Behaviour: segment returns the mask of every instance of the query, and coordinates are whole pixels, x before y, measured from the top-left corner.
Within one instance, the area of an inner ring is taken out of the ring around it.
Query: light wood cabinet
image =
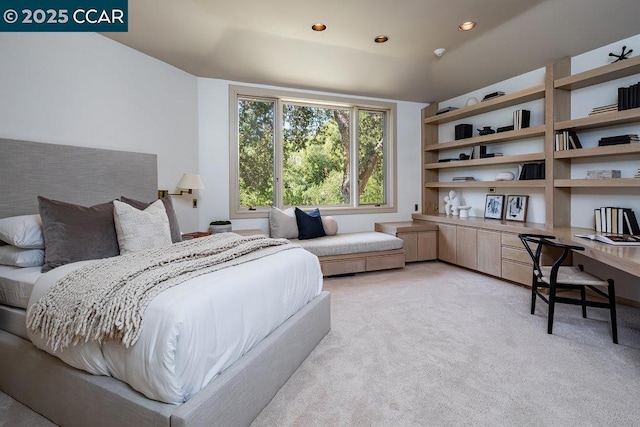
[[[456,241],[457,227],[454,225],[438,224],[438,259],[451,263],[456,263],[456,251],[457,245]]]
[[[467,268],[477,270],[477,259],[478,255],[477,246],[477,231],[475,228],[463,227],[457,227],[456,234],[456,264]]]
[[[480,271],[497,277],[501,277],[501,244],[500,233],[487,230],[480,230],[473,227],[460,226],[445,224],[438,224],[438,259],[471,269]]]
[[[437,259],[437,243],[438,239],[437,232],[438,229],[436,225],[422,222],[397,222],[375,223],[375,231],[381,232],[392,235],[402,239],[404,243],[405,257],[405,262],[411,262],[431,260]]]
[[[501,277],[501,233],[492,231],[482,230],[477,230],[477,269],[482,272],[488,274],[498,277]]]

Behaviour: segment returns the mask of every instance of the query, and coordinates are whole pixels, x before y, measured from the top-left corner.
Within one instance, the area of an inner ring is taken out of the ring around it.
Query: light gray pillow
[[[4,218],[0,219],[0,240],[16,247],[26,249],[44,249],[44,241],[42,229],[42,224],[40,215],[35,214],[33,215],[24,215]]]
[[[120,255],[113,216],[113,203],[109,202],[89,207],[53,200],[38,196],[40,214],[42,221],[45,246],[45,262],[42,268],[42,273],[62,265],[78,261],[105,258]]]
[[[269,213],[269,220],[270,236],[274,238],[298,239],[298,227],[294,209],[293,208],[289,208],[283,211],[275,207],[272,207]]]
[[[168,246],[172,244],[169,222],[164,205],[160,199],[150,205],[144,210],[140,210],[128,204],[116,200],[113,202],[114,208],[114,219],[116,232],[121,255],[123,254]]]
[[[4,265],[20,267],[33,267],[42,266],[44,263],[44,250],[40,249],[23,249],[10,245],[0,246],[0,264]]]
[[[172,200],[170,196],[166,196],[159,200],[163,202],[169,222],[171,233],[171,239],[173,243],[182,242],[182,237],[176,213],[172,203]],[[152,202],[144,202],[133,199],[128,198],[124,196],[120,196],[120,201],[128,204],[140,210],[146,209]]]

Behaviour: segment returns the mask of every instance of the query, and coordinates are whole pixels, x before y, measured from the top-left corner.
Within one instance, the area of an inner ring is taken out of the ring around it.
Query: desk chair
[[[548,239],[555,239],[555,236],[532,234],[519,234],[520,239],[533,261],[531,315],[535,312],[536,296],[548,304],[548,334],[552,334],[554,307],[556,303],[562,303],[582,306],[582,317],[587,318],[586,306],[593,307],[606,308],[610,310],[613,343],[618,344],[614,282],[612,279],[603,280],[583,271],[583,266],[561,266],[571,251],[583,251],[584,247],[579,246],[565,245]],[[545,247],[548,249],[555,248],[561,253],[551,266],[542,266],[540,260]],[[557,290],[580,290],[580,299],[557,296]],[[590,289],[597,294],[606,298],[609,302],[590,301],[586,299],[586,288]],[[540,292],[539,288],[549,289],[548,298]],[[606,288],[606,292],[601,289]]]

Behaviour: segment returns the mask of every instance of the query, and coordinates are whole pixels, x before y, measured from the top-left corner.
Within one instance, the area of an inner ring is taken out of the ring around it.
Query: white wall
[[[158,154],[158,186],[172,191],[184,172],[198,172],[197,79],[191,75],[95,33],[0,33],[0,137],[41,142],[150,153]],[[182,229],[188,231],[195,230],[198,223],[198,211],[190,208],[190,200],[176,197],[174,201]]]
[[[230,143],[229,116],[229,85],[242,85],[242,83],[200,77],[198,81],[198,106],[200,137],[200,173],[207,188],[200,192],[200,213],[199,228],[205,230],[211,220],[229,219],[229,147]],[[421,154],[420,113],[425,104],[399,101],[390,101],[397,102],[397,187],[398,212],[393,214],[345,215],[334,216],[339,224],[339,232],[372,231],[375,222],[388,221],[410,220],[416,203],[420,206],[421,200]],[[268,233],[268,219],[233,220],[233,229],[259,228]],[[327,95],[327,93],[306,91],[304,92]],[[251,85],[257,87],[275,87]],[[345,98],[349,95],[338,95]]]

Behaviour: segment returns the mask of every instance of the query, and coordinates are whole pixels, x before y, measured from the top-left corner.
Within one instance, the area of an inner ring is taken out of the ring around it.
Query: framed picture
[[[504,199],[505,195],[498,195],[492,194],[486,196],[485,210],[484,217],[494,219],[502,219]]]
[[[524,222],[526,218],[528,203],[528,196],[518,195],[509,195],[507,198],[507,202],[505,216],[505,220],[519,221]]]

